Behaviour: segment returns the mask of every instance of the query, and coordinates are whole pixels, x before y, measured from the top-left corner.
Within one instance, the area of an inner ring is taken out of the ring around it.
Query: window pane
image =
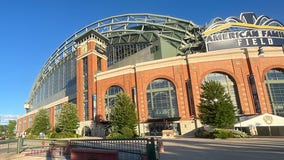
[[[169,118],[178,117],[178,109],[177,105],[176,94],[174,86],[171,82],[165,79],[156,79],[149,84],[147,88],[147,94],[148,112],[148,116],[150,119],[159,118]]]
[[[204,81],[216,81],[220,82],[223,87],[224,87],[226,92],[231,96],[231,99],[233,103],[233,105],[239,109],[239,112],[241,112],[241,109],[239,103],[238,94],[237,87],[233,80],[227,75],[222,73],[214,72],[209,74],[205,77]]]
[[[284,116],[284,71],[280,69],[273,69],[269,71],[268,71],[265,77],[265,81],[269,97],[270,100],[270,104],[272,108],[273,114],[279,115],[280,116]]]
[[[116,94],[120,93],[118,92],[123,92],[123,89],[121,87],[117,86],[114,86],[110,87],[107,91],[105,95],[105,111],[107,120],[109,120],[109,116],[108,116],[110,112],[112,107],[114,106],[116,99]]]

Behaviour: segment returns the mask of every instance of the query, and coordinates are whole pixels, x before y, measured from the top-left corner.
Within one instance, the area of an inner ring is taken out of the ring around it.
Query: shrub
[[[248,137],[247,133],[237,130],[232,130],[233,137],[236,138],[248,138],[249,136]]]
[[[123,127],[121,131],[121,135],[122,134],[124,138],[133,138],[134,136],[133,130],[131,130],[131,129],[127,127]]]
[[[210,132],[206,130],[203,128],[198,128],[196,132],[195,133],[195,137],[202,138],[209,138],[210,136]]]
[[[114,132],[110,134],[105,138],[110,139],[121,139],[125,138],[122,134],[117,132]]]
[[[77,138],[78,136],[78,135],[71,132],[62,132],[58,133],[56,132],[52,132],[49,136],[49,138]]]
[[[224,139],[229,138],[248,138],[249,136],[244,132],[238,130],[226,129],[214,129],[214,130],[210,132],[204,129],[204,128],[200,128],[195,132],[195,136],[201,138],[220,138]]]
[[[28,134],[30,135],[26,135],[25,138],[28,139],[36,139],[40,136],[36,135]]]
[[[212,134],[212,138],[248,138],[249,136],[244,132],[238,130],[226,129],[215,129]]]
[[[212,133],[212,138],[224,138],[222,139],[229,138],[233,138],[233,134],[231,130],[219,129],[215,129]]]

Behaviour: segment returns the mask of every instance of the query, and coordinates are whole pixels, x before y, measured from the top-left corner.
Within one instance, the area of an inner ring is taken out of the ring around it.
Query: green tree
[[[113,133],[117,134],[117,133],[121,134],[123,138],[133,138],[136,133],[136,128],[138,120],[137,117],[135,107],[135,105],[132,100],[126,93],[121,92],[117,94],[117,98],[114,106],[111,111],[110,116],[110,121],[113,128]]]
[[[235,122],[235,108],[232,102],[231,98],[229,94],[225,92],[225,88],[219,83],[221,82],[213,81],[205,81],[202,85],[201,87],[203,91],[201,94],[200,103],[198,107],[199,109],[199,116],[202,124],[203,124],[209,125],[215,128],[228,128],[232,127]]]
[[[9,122],[7,126],[7,130],[6,135],[8,138],[14,138],[15,137],[15,133],[16,121],[14,120],[9,120]]]
[[[40,131],[41,132],[46,134],[50,127],[49,117],[47,111],[44,109],[40,109],[36,115],[33,123],[31,131],[33,135],[39,135]]]
[[[0,137],[3,136],[5,136],[7,128],[7,125],[0,125]]]
[[[57,130],[61,131],[62,132],[74,132],[76,128],[77,130],[79,119],[77,115],[77,108],[75,104],[73,103],[67,103],[62,106],[62,108],[61,113],[60,113],[58,121],[56,125]]]

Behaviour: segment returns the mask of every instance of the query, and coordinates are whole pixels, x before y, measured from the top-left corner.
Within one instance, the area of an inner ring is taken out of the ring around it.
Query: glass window
[[[148,115],[149,119],[155,119],[172,118],[177,117],[179,116],[178,111],[177,100],[176,95],[176,91],[173,83],[165,79],[156,79],[149,84],[147,88],[147,95],[148,111]]]
[[[33,115],[30,115],[29,118],[29,128],[32,128],[33,122]]]
[[[23,122],[24,126],[24,130],[28,129],[27,128],[27,124],[26,117],[25,117]]]
[[[76,92],[76,58],[75,54],[72,55],[64,58],[60,63],[56,64],[52,70],[41,78],[39,85],[35,89],[30,99],[31,104],[33,107],[31,110],[37,109],[39,107],[60,99],[67,96],[74,95]]]
[[[97,58],[97,71],[101,71],[102,69],[102,63],[101,65],[102,58],[98,57]]]
[[[224,87],[226,92],[231,96],[231,101],[232,99],[233,105],[239,110],[236,112],[240,113],[242,112],[241,109],[239,101],[238,90],[237,92],[237,87],[233,79],[232,79],[227,75],[222,73],[214,72],[209,74],[205,77],[204,81],[216,81],[220,82],[223,87]]]
[[[268,71],[265,77],[265,81],[269,97],[270,101],[270,104],[272,108],[273,114],[281,116],[284,116],[284,70],[282,69],[273,69],[269,71]]]
[[[106,119],[109,120],[109,113],[111,112],[111,108],[114,106],[116,98],[116,94],[120,93],[118,92],[123,92],[123,89],[121,87],[117,86],[113,86],[111,87],[106,91],[105,98],[105,107]]]
[[[56,105],[55,108],[55,122],[57,123],[58,122],[61,111],[61,107],[62,109],[61,104],[58,105]]]

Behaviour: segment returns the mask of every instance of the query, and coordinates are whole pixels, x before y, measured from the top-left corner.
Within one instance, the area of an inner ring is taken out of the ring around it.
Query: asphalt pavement
[[[275,138],[260,138],[228,139],[211,139],[189,138],[163,139],[164,152],[160,154],[160,159],[163,160],[279,160],[284,159],[284,137],[277,137]]]

